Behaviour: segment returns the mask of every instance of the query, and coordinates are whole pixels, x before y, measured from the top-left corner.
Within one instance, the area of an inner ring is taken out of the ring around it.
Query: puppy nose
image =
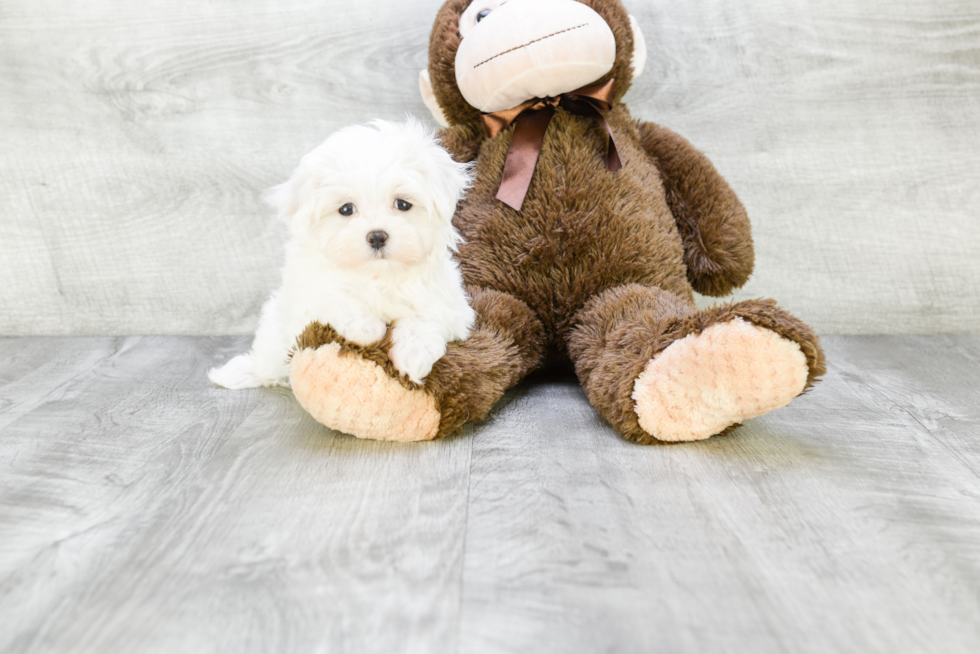
[[[377,230],[371,232],[367,235],[367,239],[371,247],[376,250],[379,250],[383,248],[388,238],[388,234],[384,231]]]

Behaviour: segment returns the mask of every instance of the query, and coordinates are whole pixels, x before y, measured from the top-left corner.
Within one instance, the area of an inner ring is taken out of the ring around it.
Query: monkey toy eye
[[[477,23],[481,21],[488,16],[491,11],[490,9],[484,9],[479,12],[476,17],[476,21]]]
[[[408,211],[412,208],[412,204],[402,199],[396,199],[395,203],[395,207],[400,211],[404,212]]]
[[[342,205],[338,211],[342,216],[348,217],[354,214],[356,210],[355,205],[351,203],[347,203]]]

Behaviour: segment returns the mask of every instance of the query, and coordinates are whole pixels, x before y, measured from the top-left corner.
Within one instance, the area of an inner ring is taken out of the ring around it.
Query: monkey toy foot
[[[469,292],[478,311],[478,320],[467,340],[448,343],[446,354],[434,364],[423,384],[418,384],[399,373],[389,357],[392,341],[392,327],[378,343],[361,346],[346,340],[330,326],[314,322],[299,336],[290,364],[290,383],[296,399],[317,421],[333,429],[366,439],[409,442],[433,440],[459,433],[464,424],[484,419],[505,391],[535,367],[539,358],[541,326],[526,305],[499,292],[471,288]]]
[[[741,318],[725,322],[713,324],[697,334],[692,333],[674,342],[648,362],[634,384],[632,397],[641,428],[659,441],[690,441],[706,439],[746,420],[784,406],[803,391],[807,384],[809,369],[807,359],[799,344]]]
[[[290,380],[294,395],[302,406],[319,422],[333,429],[366,439],[401,441],[405,442],[431,440],[439,435],[441,416],[434,396],[423,387],[400,376],[386,354],[391,345],[391,328],[379,343],[364,347],[346,341],[330,327],[314,323],[304,332],[291,359]]]

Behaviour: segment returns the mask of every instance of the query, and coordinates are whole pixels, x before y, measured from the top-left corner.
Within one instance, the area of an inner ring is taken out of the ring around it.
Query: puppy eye
[[[412,208],[412,204],[402,199],[396,199],[395,206],[398,210],[403,212],[408,211]]]
[[[347,217],[352,215],[356,212],[356,208],[354,204],[350,203],[346,203],[339,208],[338,212],[343,216]]]
[[[491,11],[490,9],[484,9],[479,12],[476,17],[476,22],[478,23],[488,16]]]

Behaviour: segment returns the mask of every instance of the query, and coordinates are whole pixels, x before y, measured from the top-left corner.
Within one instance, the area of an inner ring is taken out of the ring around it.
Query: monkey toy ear
[[[629,16],[631,30],[632,28],[634,46],[632,62],[633,80],[641,75],[645,67],[647,56],[647,50],[644,36],[636,19],[633,15]]]
[[[449,123],[445,116],[436,99],[433,91],[430,76],[428,70],[423,69],[420,74],[419,83],[421,95],[423,100],[436,122],[442,127],[448,127]]]

